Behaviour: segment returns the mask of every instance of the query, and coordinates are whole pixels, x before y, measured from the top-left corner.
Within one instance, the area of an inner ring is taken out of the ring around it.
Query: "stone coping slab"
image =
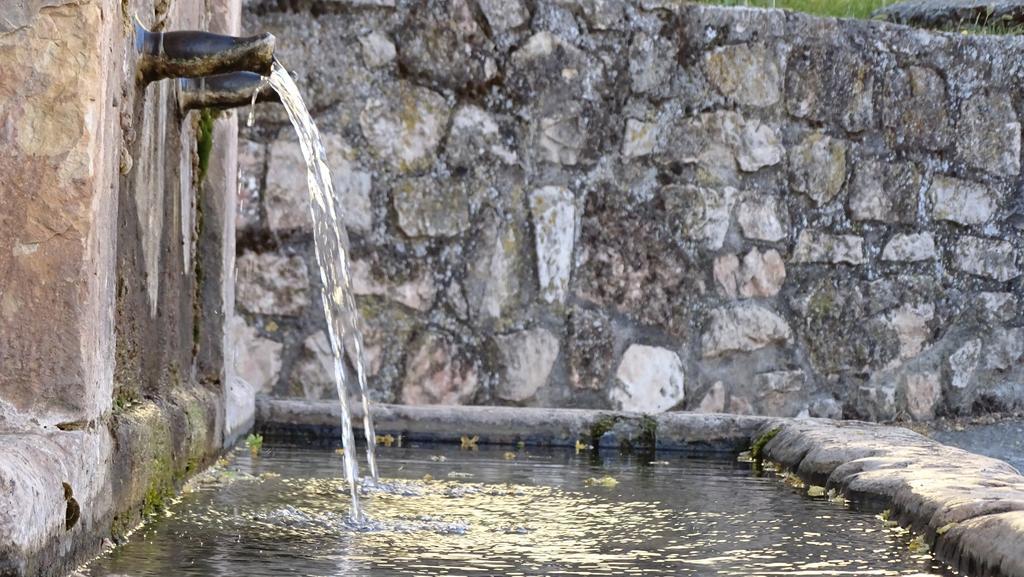
[[[574,446],[578,440],[604,449],[626,444],[634,448],[664,450],[738,452],[764,440],[761,456],[786,470],[797,473],[805,482],[841,492],[855,507],[891,511],[891,518],[922,536],[941,560],[969,576],[1024,577],[1024,477],[1008,463],[942,444],[905,428],[859,422],[689,413],[665,413],[653,416],[609,411],[504,407],[375,405],[375,421],[379,434],[400,434],[409,441],[459,442],[462,435],[478,435],[480,444],[522,442],[535,445]],[[257,429],[274,438],[338,442],[340,413],[337,402],[263,399],[257,400]]]
[[[1024,0],[907,0],[877,9],[871,16],[898,23],[926,27],[944,28],[965,25],[1015,25],[1024,22]]]

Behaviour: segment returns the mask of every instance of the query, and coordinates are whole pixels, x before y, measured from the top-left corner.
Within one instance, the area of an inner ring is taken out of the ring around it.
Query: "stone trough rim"
[[[1024,476],[1008,463],[942,444],[906,428],[858,421],[677,412],[650,415],[610,410],[533,408],[496,406],[388,405],[372,406],[378,434],[399,433],[412,442],[458,443],[463,434],[477,435],[479,444],[513,444],[521,442],[529,446],[574,447],[578,441],[589,442],[597,449],[616,449],[624,442],[642,450],[693,453],[740,453],[761,438],[764,458],[799,476],[803,481],[838,491],[862,508],[888,509],[891,519],[921,535],[939,560],[970,576],[1024,577]],[[256,430],[273,439],[332,440],[341,414],[337,402],[261,398],[257,398]],[[360,421],[361,411],[356,411],[354,422]],[[653,438],[643,437],[653,427]]]

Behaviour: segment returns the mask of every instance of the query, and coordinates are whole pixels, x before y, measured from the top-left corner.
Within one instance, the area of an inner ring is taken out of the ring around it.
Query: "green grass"
[[[869,18],[873,11],[886,5],[893,4],[896,0],[701,0],[702,3],[731,6],[745,6],[765,8],[778,8],[825,16],[859,18]]]

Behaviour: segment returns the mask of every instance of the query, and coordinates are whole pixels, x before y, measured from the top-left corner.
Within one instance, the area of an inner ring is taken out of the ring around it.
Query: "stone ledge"
[[[795,472],[808,482],[839,491],[856,506],[877,510],[890,509],[893,519],[924,537],[939,559],[970,575],[1024,577],[1024,477],[1007,463],[944,445],[906,429],[858,422],[780,419],[762,426],[759,436],[777,429],[777,433],[763,448],[765,458]]]

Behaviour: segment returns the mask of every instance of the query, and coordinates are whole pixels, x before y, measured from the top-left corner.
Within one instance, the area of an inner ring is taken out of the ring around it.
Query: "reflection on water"
[[[909,534],[886,526],[872,515],[850,511],[824,500],[811,500],[773,477],[754,478],[742,463],[669,457],[655,465],[617,455],[600,462],[587,455],[529,450],[506,456],[506,450],[459,451],[455,448],[384,449],[381,486],[362,488],[366,524],[350,525],[343,481],[336,476],[340,457],[331,452],[272,447],[256,460],[240,450],[227,470],[198,482],[167,514],[133,535],[130,543],[95,561],[84,573],[89,576],[126,575],[137,576],[410,575],[954,575],[927,554],[911,552]],[[619,483],[586,485],[587,478],[613,476]]]

